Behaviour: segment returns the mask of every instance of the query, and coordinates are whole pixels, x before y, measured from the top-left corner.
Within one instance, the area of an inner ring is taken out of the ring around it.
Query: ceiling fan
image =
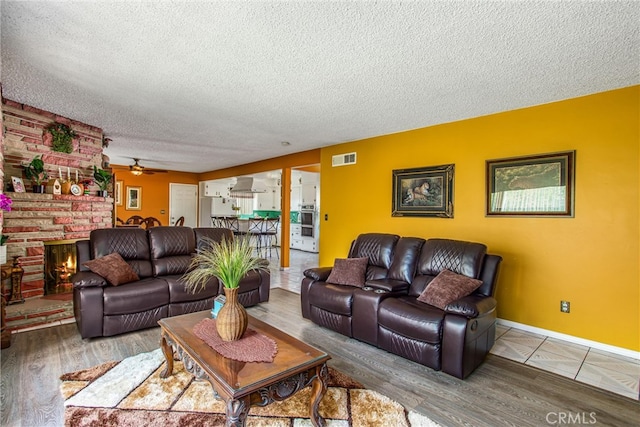
[[[133,158],[134,162],[134,164],[129,166],[131,173],[137,176],[144,174],[165,173],[169,172],[167,170],[155,169],[150,169],[140,165],[139,163],[139,159]]]

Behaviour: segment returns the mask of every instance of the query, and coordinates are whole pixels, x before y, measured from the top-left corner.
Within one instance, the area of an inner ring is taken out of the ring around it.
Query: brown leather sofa
[[[348,258],[367,257],[368,261],[364,288],[327,283],[332,267],[313,268],[305,271],[301,289],[302,315],[317,324],[456,377],[464,380],[483,360],[495,342],[496,302],[494,296],[501,256],[486,254],[486,246],[479,243],[442,239],[425,239],[389,234],[370,233],[358,236],[351,246]],[[442,309],[417,300],[429,283],[445,269],[472,278],[481,280],[482,284],[472,294],[451,302]]]
[[[109,336],[156,326],[159,319],[212,308],[214,297],[224,292],[217,278],[212,278],[203,290],[194,294],[186,292],[181,277],[188,269],[193,254],[206,243],[205,238],[218,241],[224,238],[233,238],[232,230],[216,228],[200,228],[160,226],[148,229],[128,228],[101,229],[92,231],[89,239],[76,242],[78,272],[72,277],[75,320],[82,338]],[[101,276],[90,271],[82,263],[114,253],[118,253],[136,272],[140,280],[114,286]],[[270,288],[270,274],[267,269],[247,275],[240,283],[239,300],[245,307],[268,301]]]

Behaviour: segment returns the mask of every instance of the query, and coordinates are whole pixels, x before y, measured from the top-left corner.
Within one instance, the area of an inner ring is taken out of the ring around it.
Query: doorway
[[[169,208],[169,213],[170,225],[174,225],[180,217],[185,217],[184,226],[197,227],[197,213],[198,191],[198,186],[194,184],[186,184],[170,183]]]

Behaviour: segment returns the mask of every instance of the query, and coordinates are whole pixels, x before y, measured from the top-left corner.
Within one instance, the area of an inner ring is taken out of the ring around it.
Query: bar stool
[[[224,223],[224,227],[222,228],[227,228],[231,230],[235,236],[245,234],[240,231],[240,227],[238,218],[236,217],[225,217],[222,219]]]
[[[259,256],[262,256],[262,240],[261,236],[263,227],[264,219],[260,218],[250,218],[248,224],[248,228],[246,233],[246,237],[251,241],[252,237],[254,239],[255,243],[256,254]]]
[[[224,217],[215,216],[211,216],[212,227],[215,228],[227,228],[224,219]]]
[[[263,227],[261,232],[262,246],[266,257],[268,251],[268,257],[271,258],[272,254],[272,249],[275,248],[276,254],[279,260],[278,243],[277,238],[278,228],[280,221],[280,217],[277,218],[268,218],[263,221]]]

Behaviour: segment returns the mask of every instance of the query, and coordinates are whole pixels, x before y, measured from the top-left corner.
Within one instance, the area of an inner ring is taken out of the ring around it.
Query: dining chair
[[[125,224],[130,224],[141,225],[143,222],[145,218],[142,217],[138,215],[134,215],[132,216],[126,220]]]
[[[184,226],[185,218],[186,217],[182,216],[175,222],[174,226]]]
[[[157,226],[161,226],[162,225],[160,221],[157,218],[153,217],[148,217],[143,219],[141,226],[142,228],[147,229]]]

